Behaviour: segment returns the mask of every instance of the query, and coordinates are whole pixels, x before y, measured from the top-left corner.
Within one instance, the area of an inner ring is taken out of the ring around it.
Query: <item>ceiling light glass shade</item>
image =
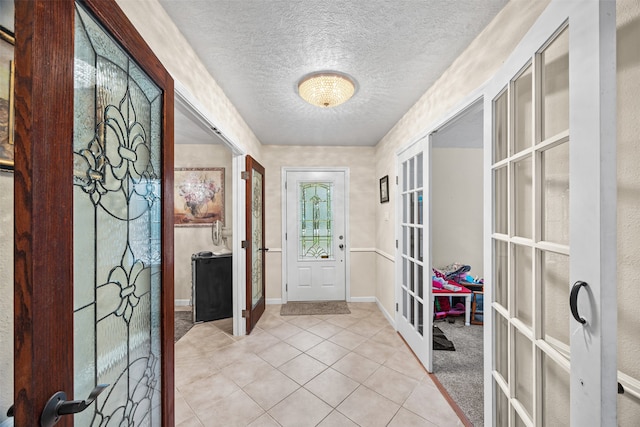
[[[333,72],[323,72],[310,75],[302,79],[298,85],[298,92],[301,98],[310,104],[325,108],[335,107],[349,100],[353,95],[355,91],[355,86],[352,80],[346,75]]]

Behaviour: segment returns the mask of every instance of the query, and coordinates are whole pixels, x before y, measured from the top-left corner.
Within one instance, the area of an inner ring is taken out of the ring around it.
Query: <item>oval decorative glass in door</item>
[[[74,336],[75,396],[87,396],[95,384],[107,383],[111,386],[97,398],[95,406],[74,417],[76,426],[121,425],[136,426],[161,425],[161,344],[160,340],[161,248],[161,161],[162,91],[104,30],[85,9],[77,4],[75,26],[74,110],[74,217]]]

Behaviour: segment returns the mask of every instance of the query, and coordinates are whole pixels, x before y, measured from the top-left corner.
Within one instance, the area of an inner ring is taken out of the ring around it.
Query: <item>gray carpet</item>
[[[319,315],[342,314],[349,314],[351,313],[346,302],[344,301],[324,301],[320,302],[289,302],[281,306],[280,314],[283,316],[304,315]]]
[[[193,316],[192,311],[175,311],[174,314],[175,318],[174,323],[174,342],[176,342],[190,330],[193,326]]]
[[[465,326],[462,319],[457,319],[453,325],[445,321],[437,321],[433,324],[441,329],[445,336],[455,343],[455,351],[434,351],[434,374],[460,408],[475,427],[483,426],[484,409],[483,390],[483,327],[478,325]]]

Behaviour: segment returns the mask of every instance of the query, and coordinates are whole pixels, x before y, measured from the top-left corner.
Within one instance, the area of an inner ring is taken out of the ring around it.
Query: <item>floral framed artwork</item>
[[[174,226],[210,226],[216,219],[224,223],[225,206],[224,201],[224,184],[225,168],[175,168],[174,173]]]
[[[14,164],[13,118],[14,108],[13,92],[14,74],[14,64],[13,60],[14,52],[14,36],[0,26],[0,169],[13,170]]]
[[[389,202],[389,192],[388,179],[388,175],[386,175],[380,179],[380,203],[384,203]]]

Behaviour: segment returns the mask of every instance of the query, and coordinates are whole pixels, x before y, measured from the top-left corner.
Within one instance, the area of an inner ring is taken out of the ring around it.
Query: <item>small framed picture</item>
[[[380,203],[382,203],[389,202],[389,192],[388,175],[385,176],[381,178],[380,179]]]

